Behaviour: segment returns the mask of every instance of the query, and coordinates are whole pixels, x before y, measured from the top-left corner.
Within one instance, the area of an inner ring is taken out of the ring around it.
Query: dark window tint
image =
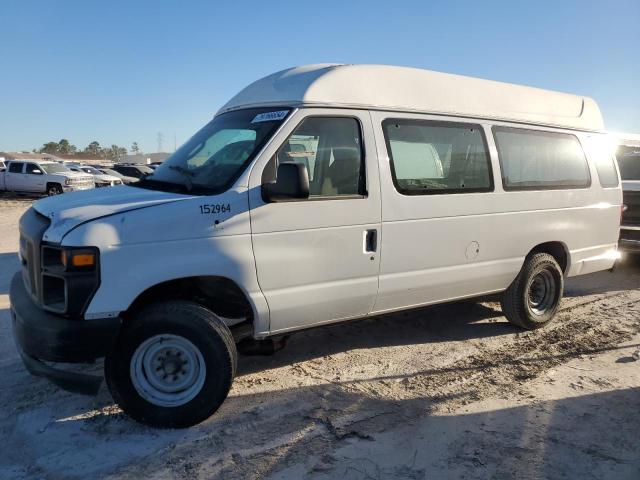
[[[29,174],[41,174],[43,173],[39,166],[35,164],[31,163],[27,163],[29,164],[26,164],[26,173]]]
[[[610,141],[607,136],[602,135],[587,137],[585,145],[589,152],[590,159],[595,164],[600,184],[604,188],[610,188],[619,186],[619,179],[615,164],[615,159]]]
[[[390,119],[383,122],[383,129],[388,152],[391,162],[393,180],[398,191],[407,195],[424,194],[465,193],[488,191],[493,189],[490,161],[482,129],[479,125],[399,119]]]
[[[277,152],[275,165],[285,162],[301,163],[306,167],[309,176],[311,196],[322,196],[361,195],[365,194],[362,143],[359,123],[355,118],[341,117],[309,117],[302,121]],[[274,174],[266,168],[265,174]]]
[[[8,171],[11,173],[22,173],[24,163],[20,162],[13,162],[11,163],[10,163]]]
[[[630,180],[640,181],[640,146],[628,146],[622,145],[618,147],[617,153],[617,157],[621,173],[622,180],[632,181]]]
[[[494,127],[493,130],[501,166],[503,185],[506,190],[584,188],[590,185],[590,176],[587,161],[579,141],[574,135],[558,133],[499,127]]]

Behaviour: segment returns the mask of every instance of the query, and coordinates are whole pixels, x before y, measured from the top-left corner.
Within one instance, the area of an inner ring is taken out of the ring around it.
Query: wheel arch
[[[570,253],[566,243],[559,241],[551,241],[538,244],[531,249],[525,257],[525,261],[533,255],[537,253],[547,253],[556,259],[564,275],[566,275],[570,266]]]
[[[240,338],[253,334],[254,321],[257,314],[256,307],[251,300],[250,296],[234,281],[224,276],[191,276],[172,279],[158,283],[141,292],[121,315],[125,322],[137,311],[149,304],[162,301],[173,300],[181,300],[192,301],[207,308],[222,318],[236,336],[238,330],[241,329]]]

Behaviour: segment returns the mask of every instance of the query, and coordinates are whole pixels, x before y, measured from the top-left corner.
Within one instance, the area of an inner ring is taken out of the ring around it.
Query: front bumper
[[[64,192],[82,191],[91,189],[95,187],[95,184],[86,184],[76,185],[73,184],[69,185],[63,185],[62,187]]]
[[[10,291],[11,311],[14,338],[26,367],[33,375],[44,376],[64,389],[80,393],[96,394],[101,382],[101,378],[80,373],[57,370],[42,361],[73,363],[91,362],[112,352],[122,321],[118,318],[91,320],[73,320],[62,318],[44,311],[30,297],[24,286],[21,273],[17,273],[12,280]]]

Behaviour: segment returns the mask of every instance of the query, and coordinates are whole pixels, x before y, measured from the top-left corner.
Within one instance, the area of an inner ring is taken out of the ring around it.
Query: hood
[[[93,176],[89,174],[83,172],[69,171],[64,171],[60,172],[54,172],[49,175],[57,175],[69,178],[73,180],[80,181],[93,181]]]
[[[34,203],[33,208],[39,213],[51,219],[51,225],[44,235],[44,241],[59,243],[68,232],[79,225],[91,220],[129,211],[193,198],[188,195],[165,192],[125,186],[110,187],[69,193],[45,198]]]

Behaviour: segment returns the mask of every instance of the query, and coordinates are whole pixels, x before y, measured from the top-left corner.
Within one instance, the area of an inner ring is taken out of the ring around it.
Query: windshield
[[[99,175],[100,173],[98,170],[92,167],[81,167],[81,170],[87,173],[95,175]]]
[[[194,193],[218,193],[227,189],[238,177],[290,112],[281,108],[261,108],[235,111],[223,114],[216,117],[182,146],[138,186],[149,188],[165,189],[177,186],[184,190]]]
[[[146,166],[140,165],[134,167],[144,174],[149,174],[154,173],[154,170]]]
[[[631,180],[640,181],[640,147],[626,146],[621,145],[618,149],[617,154],[617,158],[619,163],[622,180],[630,181]]]
[[[100,169],[100,173],[101,172],[105,174],[114,176],[118,177],[122,177],[122,173],[121,175],[120,173],[110,169]]]
[[[61,164],[56,163],[53,163],[49,164],[42,164],[40,165],[43,170],[48,174],[66,172],[71,171],[67,167]]]

